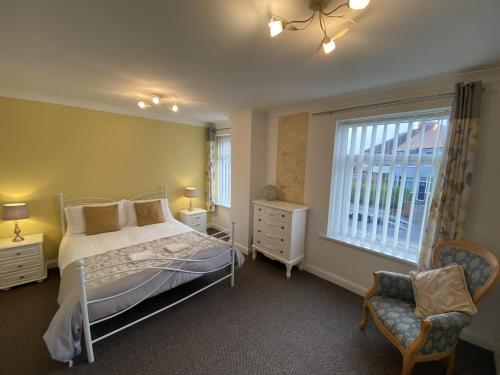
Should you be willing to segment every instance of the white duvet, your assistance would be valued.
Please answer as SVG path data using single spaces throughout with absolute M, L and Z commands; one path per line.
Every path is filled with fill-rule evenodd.
M 134 245 L 191 231 L 191 228 L 174 219 L 171 219 L 162 223 L 139 227 L 140 226 L 133 226 L 123 227 L 120 231 L 104 233 L 95 235 L 77 234 L 68 234 L 64 236 L 60 245 L 59 252 L 59 267 L 61 274 L 68 265 L 77 260 L 109 251 Z

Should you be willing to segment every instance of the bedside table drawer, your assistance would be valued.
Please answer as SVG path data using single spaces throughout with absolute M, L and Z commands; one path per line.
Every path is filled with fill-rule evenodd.
M 36 257 L 32 257 L 15 259 L 14 261 L 5 262 L 0 264 L 0 275 L 11 272 L 20 271 L 32 267 L 41 266 L 43 263 L 42 258 L 38 256 Z
M 41 279 L 45 277 L 44 271 L 42 267 L 36 265 L 36 267 L 6 274 L 0 274 L 0 286 L 13 284 L 22 283 L 29 281 Z
M 5 261 L 9 261 L 18 258 L 36 257 L 36 256 L 40 255 L 40 247 L 37 245 L 27 245 L 29 246 L 18 247 L 14 249 L 8 250 L 4 250 L 0 251 L 0 260 Z

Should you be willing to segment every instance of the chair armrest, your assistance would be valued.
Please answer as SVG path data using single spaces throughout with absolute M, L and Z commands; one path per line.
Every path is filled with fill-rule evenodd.
M 411 301 L 414 301 L 414 296 L 410 277 L 408 275 L 384 271 L 374 272 L 374 286 L 371 295 L 367 297 L 369 298 L 374 295 L 386 297 Z
M 430 329 L 425 343 L 420 350 L 419 355 L 426 355 L 442 353 L 446 352 L 454 348 L 461 333 L 464 327 L 470 325 L 472 319 L 469 315 L 458 312 L 450 312 L 429 316 L 425 320 L 430 323 Z

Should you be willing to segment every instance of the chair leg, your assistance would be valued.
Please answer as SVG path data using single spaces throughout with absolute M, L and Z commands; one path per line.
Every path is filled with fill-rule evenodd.
M 365 301 L 363 304 L 363 318 L 361 322 L 360 323 L 360 330 L 364 331 L 365 329 L 366 324 L 368 319 L 369 311 L 368 305 Z
M 413 356 L 405 355 L 403 357 L 403 364 L 402 375 L 410 375 L 412 371 L 415 364 L 415 361 Z
M 448 358 L 448 361 L 446 371 L 446 375 L 452 375 L 454 370 L 455 358 L 455 350 L 457 349 L 453 349 Z

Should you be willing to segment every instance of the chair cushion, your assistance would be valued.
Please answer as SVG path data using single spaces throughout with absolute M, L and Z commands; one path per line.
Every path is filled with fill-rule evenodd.
M 446 267 L 420 272 L 411 270 L 410 275 L 413 287 L 416 305 L 415 315 L 420 318 L 424 318 L 428 316 L 454 311 L 466 313 L 472 315 L 478 312 L 473 302 L 468 290 L 462 266 L 453 264 Z
M 416 339 L 420 332 L 420 320 L 415 314 L 415 303 L 409 301 L 380 296 L 373 296 L 368 300 L 376 314 L 383 324 L 401 344 L 404 348 Z

